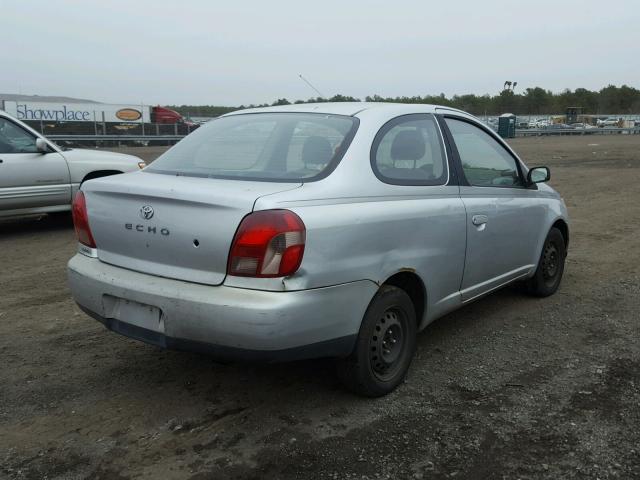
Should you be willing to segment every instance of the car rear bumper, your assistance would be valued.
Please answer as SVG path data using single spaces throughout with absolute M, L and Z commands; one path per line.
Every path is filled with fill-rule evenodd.
M 208 353 L 223 359 L 276 361 L 329 356 L 345 356 L 351 352 L 364 314 L 370 300 L 378 289 L 376 284 L 366 280 L 317 289 L 279 292 L 254 290 L 224 286 L 210 286 L 163 278 L 136 272 L 104 263 L 97 259 L 77 253 L 68 263 L 68 280 L 74 299 L 84 311 L 101 322 L 109 329 L 135 339 L 163 347 Z

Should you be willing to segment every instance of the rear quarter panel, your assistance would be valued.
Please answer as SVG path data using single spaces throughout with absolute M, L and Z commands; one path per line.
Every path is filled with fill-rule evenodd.
M 297 290 L 321 287 L 368 279 L 380 285 L 391 276 L 401 271 L 413 271 L 422 279 L 427 295 L 427 316 L 423 320 L 423 325 L 460 304 L 459 292 L 464 264 L 466 233 L 466 215 L 457 186 L 402 186 L 385 184 L 375 177 L 370 164 L 370 150 L 373 137 L 389 117 L 374 119 L 362 118 L 359 130 L 343 160 L 329 177 L 320 181 L 307 183 L 297 190 L 263 197 L 257 200 L 254 209 L 288 208 L 298 214 L 306 224 L 307 234 L 304 258 L 300 269 L 293 276 L 282 279 L 251 279 L 227 277 L 224 284 L 278 290 Z
M 423 281 L 427 295 L 430 316 L 442 314 L 459 301 L 458 294 L 464 265 L 465 237 L 465 212 L 457 193 L 457 187 L 422 187 L 432 191 L 411 195 L 384 195 L 333 200 L 319 200 L 316 204 L 297 205 L 288 202 L 280 205 L 296 212 L 308 226 L 304 260 L 298 273 L 281 281 L 283 288 L 294 290 L 332 285 L 366 279 L 382 284 L 391 276 L 402 271 L 415 272 Z

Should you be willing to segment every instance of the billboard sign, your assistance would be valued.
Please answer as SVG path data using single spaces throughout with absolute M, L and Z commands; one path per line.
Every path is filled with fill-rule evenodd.
M 144 122 L 150 122 L 149 107 L 126 105 L 120 105 L 93 103 L 52 103 L 21 101 L 4 101 L 4 108 L 6 112 L 23 121 L 83 122 Z

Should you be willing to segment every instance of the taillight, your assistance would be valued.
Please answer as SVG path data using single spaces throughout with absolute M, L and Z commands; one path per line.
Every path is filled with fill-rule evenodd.
M 301 219 L 294 213 L 288 210 L 266 210 L 252 213 L 245 217 L 240 225 L 232 243 L 228 265 L 228 274 L 236 276 L 263 277 L 279 277 L 291 275 L 297 271 L 301 263 L 305 245 L 305 226 Z
M 90 229 L 89 224 L 85 197 L 83 191 L 78 191 L 75 195 L 72 207 L 72 215 L 76 234 L 79 242 L 91 248 L 96 248 L 96 245 Z

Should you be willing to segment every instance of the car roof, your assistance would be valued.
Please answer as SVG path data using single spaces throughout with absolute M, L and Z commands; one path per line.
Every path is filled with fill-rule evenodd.
M 320 103 L 307 103 L 255 108 L 234 111 L 227 114 L 225 116 L 253 113 L 269 113 L 273 112 L 286 113 L 316 113 L 353 116 L 364 111 L 375 109 L 380 111 L 387 110 L 391 113 L 406 111 L 406 113 L 416 113 L 419 111 L 423 113 L 433 113 L 437 110 L 450 111 L 468 115 L 467 113 L 456 109 L 429 104 L 412 104 L 398 103 L 376 102 L 324 102 Z

